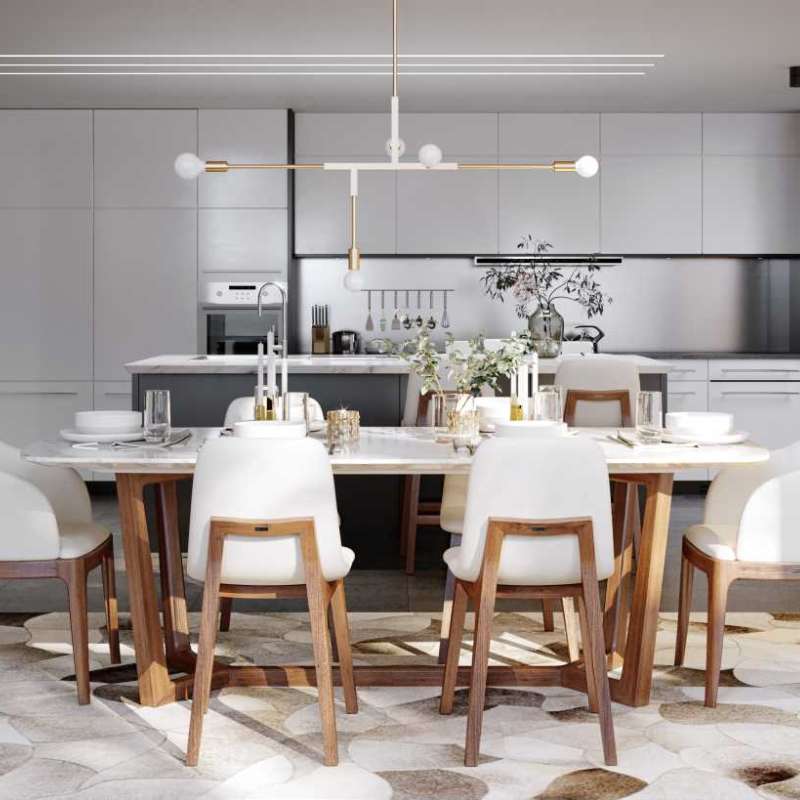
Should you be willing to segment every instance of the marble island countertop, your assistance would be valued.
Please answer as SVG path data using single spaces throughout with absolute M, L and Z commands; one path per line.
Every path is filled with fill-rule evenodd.
M 162 355 L 128 363 L 125 368 L 132 374 L 158 373 L 165 374 L 210 374 L 221 373 L 240 374 L 255 373 L 257 364 L 256 355 Z M 409 368 L 408 363 L 400 357 L 385 355 L 289 355 L 289 373 L 326 374 L 408 374 Z M 670 366 L 654 359 L 640 356 L 630 356 L 637 364 L 641 374 L 662 374 L 668 372 Z M 539 369 L 542 374 L 554 374 L 562 358 L 540 360 Z

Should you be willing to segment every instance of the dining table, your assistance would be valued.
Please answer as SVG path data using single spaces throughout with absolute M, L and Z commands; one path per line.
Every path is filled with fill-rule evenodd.
M 177 482 L 190 479 L 205 441 L 228 434 L 221 428 L 191 428 L 191 437 L 171 447 L 147 444 L 76 446 L 64 441 L 37 442 L 24 449 L 23 458 L 38 464 L 115 473 L 140 703 L 153 707 L 191 696 L 195 657 L 191 644 L 178 520 Z M 683 469 L 736 467 L 768 460 L 769 450 L 750 442 L 723 445 L 659 444 L 630 444 L 616 437 L 617 431 L 595 428 L 569 430 L 569 435 L 594 439 L 606 456 L 613 500 L 614 572 L 604 584 L 604 631 L 613 700 L 635 707 L 649 703 L 656 645 L 656 637 L 667 545 L 674 474 Z M 474 455 L 467 449 L 457 449 L 430 427 L 363 427 L 357 441 L 329 454 L 333 475 L 468 475 Z M 213 686 L 314 686 L 314 666 L 262 665 L 231 665 L 215 662 Z M 488 684 L 498 686 L 556 685 L 586 691 L 586 675 L 581 660 L 549 667 L 507 664 L 489 666 Z M 440 686 L 443 666 L 422 658 L 418 664 L 356 666 L 357 686 Z M 153 567 L 144 491 L 155 488 L 155 521 L 159 566 Z M 643 515 L 636 525 L 631 522 L 632 497 L 644 495 Z M 445 598 L 440 646 L 446 648 L 449 598 Z M 458 684 L 469 685 L 469 667 L 459 668 Z

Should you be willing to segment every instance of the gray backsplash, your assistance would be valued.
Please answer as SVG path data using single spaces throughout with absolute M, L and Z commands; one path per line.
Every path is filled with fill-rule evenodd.
M 706 258 L 641 259 L 626 259 L 622 265 L 603 269 L 600 280 L 613 299 L 602 318 L 593 320 L 607 333 L 601 347 L 606 350 L 664 351 L 771 352 L 800 351 L 800 261 Z M 505 335 L 526 325 L 514 315 L 513 302 L 497 303 L 484 296 L 480 279 L 484 271 L 473 266 L 471 259 L 364 259 L 362 267 L 366 288 L 454 288 L 448 302 L 450 332 L 457 338 L 466 338 L 482 332 L 491 337 Z M 346 262 L 336 259 L 303 259 L 297 262 L 297 279 L 293 281 L 296 305 L 295 350 L 310 352 L 310 309 L 313 304 L 329 304 L 332 329 L 353 329 L 370 338 L 384 335 L 397 341 L 409 337 L 406 331 L 380 333 L 380 294 L 373 294 L 374 333 L 366 333 L 367 297 L 345 291 L 342 285 Z M 564 301 L 558 306 L 569 325 L 587 321 L 579 306 Z M 392 291 L 385 294 L 387 319 L 391 320 L 394 300 Z M 435 295 L 435 317 L 441 318 L 441 292 Z M 422 297 L 423 317 L 429 316 L 427 292 Z M 433 338 L 444 339 L 444 332 L 436 327 Z M 416 314 L 416 291 L 411 292 L 411 303 Z M 399 302 L 404 305 L 405 295 L 401 291 Z

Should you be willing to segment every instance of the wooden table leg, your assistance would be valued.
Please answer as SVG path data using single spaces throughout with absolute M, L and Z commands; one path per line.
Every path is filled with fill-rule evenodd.
M 137 668 L 140 701 L 142 705 L 155 706 L 172 701 L 175 697 L 175 689 L 169 676 L 159 617 L 159 613 L 144 504 L 143 492 L 144 486 L 152 481 L 152 476 L 118 473 L 116 478 L 128 587 L 129 601 Z
M 640 551 L 635 579 L 621 680 L 612 682 L 612 696 L 617 701 L 634 707 L 648 704 L 651 689 L 658 619 L 668 535 L 673 481 L 673 474 L 654 474 L 642 476 L 646 489 L 644 520 L 642 526 Z
M 626 638 L 630 598 L 630 580 L 632 569 L 632 529 L 630 523 L 632 515 L 637 513 L 638 507 L 636 500 L 638 488 L 637 484 L 613 481 L 613 529 L 615 562 L 614 571 L 607 581 L 604 605 L 604 627 L 605 649 L 608 656 L 609 668 L 613 668 L 622 664 L 622 644 Z

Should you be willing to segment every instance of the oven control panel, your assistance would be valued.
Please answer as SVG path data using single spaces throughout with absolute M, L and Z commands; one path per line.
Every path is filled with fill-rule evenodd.
M 206 282 L 201 303 L 205 305 L 240 306 L 256 306 L 259 289 L 263 284 L 259 282 L 250 283 L 246 282 L 229 283 L 225 282 Z M 274 286 L 268 286 L 262 294 L 262 302 L 264 306 L 280 304 L 281 298 L 279 290 Z M 286 291 L 286 284 L 281 282 L 282 288 Z

